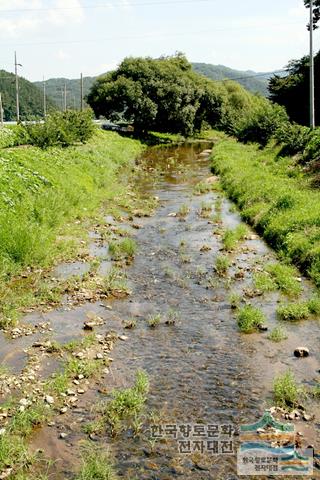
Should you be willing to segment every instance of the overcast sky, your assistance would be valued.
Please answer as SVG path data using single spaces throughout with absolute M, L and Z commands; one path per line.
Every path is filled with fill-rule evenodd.
M 306 29 L 309 11 L 303 7 L 303 0 L 230 0 L 226 1 L 214 0 L 0 0 L 0 58 L 2 68 L 13 71 L 14 50 L 17 50 L 18 60 L 23 66 L 20 71 L 23 76 L 31 80 L 55 77 L 76 78 L 81 72 L 90 76 L 100 74 L 115 67 L 126 56 L 152 56 L 169 55 L 177 51 L 183 51 L 191 61 L 221 64 L 241 70 L 270 71 L 281 69 L 291 58 L 298 58 L 308 52 L 308 33 Z M 315 49 L 320 49 L 320 34 L 317 30 L 315 37 Z

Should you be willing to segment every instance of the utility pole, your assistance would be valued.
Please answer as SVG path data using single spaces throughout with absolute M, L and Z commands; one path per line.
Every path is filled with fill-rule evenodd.
M 46 101 L 46 86 L 45 79 L 43 76 L 43 103 L 44 119 L 45 119 L 47 114 Z
M 2 98 L 2 94 L 0 91 L 0 122 L 2 128 L 3 126 L 3 109 Z
M 310 0 L 310 128 L 313 129 L 315 128 L 315 109 L 314 86 L 314 71 L 313 38 L 313 30 L 314 26 L 313 17 L 313 0 Z
M 66 83 L 65 81 L 64 88 L 64 111 L 68 110 L 67 109 L 67 88 Z
M 17 123 L 19 123 L 20 119 L 20 114 L 19 95 L 19 83 L 18 70 L 18 66 L 21 66 L 21 64 L 18 64 L 17 61 L 17 56 L 15 51 L 15 76 L 16 94 L 16 111 Z
M 80 83 L 80 110 L 83 111 L 83 75 L 81 72 Z

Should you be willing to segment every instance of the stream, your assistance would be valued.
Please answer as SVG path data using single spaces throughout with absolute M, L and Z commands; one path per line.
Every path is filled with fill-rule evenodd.
M 229 295 L 235 292 L 243 296 L 252 288 L 253 272 L 261 271 L 266 263 L 277 260 L 275 254 L 253 231 L 230 255 L 232 263 L 225 278 L 215 272 L 215 258 L 222 253 L 221 227 L 212 220 L 217 204 L 221 201 L 221 219 L 223 228 L 233 228 L 241 223 L 240 215 L 218 189 L 199 195 L 194 194 L 196 185 L 211 176 L 209 156 L 212 143 L 198 142 L 171 147 L 152 147 L 146 151 L 140 161 L 146 168 L 136 177 L 137 186 L 144 195 L 159 197 L 159 205 L 154 216 L 133 219 L 141 228 L 133 228 L 130 220 L 119 223 L 136 241 L 138 248 L 134 261 L 125 269 L 132 294 L 128 298 L 108 300 L 109 309 L 100 301 L 71 308 L 65 305 L 48 313 L 29 313 L 23 321 L 31 324 L 50 322 L 52 338 L 63 343 L 82 335 L 83 321 L 91 311 L 107 323 L 96 332 L 114 331 L 128 338 L 118 341 L 112 353 L 112 363 L 108 371 L 82 395 L 76 407 L 65 415 L 58 415 L 53 424 L 38 429 L 32 439 L 31 448 L 44 450 L 45 455 L 54 461 L 50 477 L 54 480 L 71 479 L 79 461 L 79 447 L 88 437 L 82 426 L 94 418 L 93 405 L 105 398 L 105 392 L 133 385 L 136 371 L 143 370 L 148 374 L 150 384 L 146 412 L 154 412 L 158 419 L 157 424 L 168 430 L 180 425 L 223 425 L 232 427 L 235 434 L 232 438 L 235 446 L 240 425 L 257 422 L 267 408 L 273 406 L 272 387 L 274 377 L 290 368 L 300 383 L 308 387 L 319 377 L 320 359 L 320 329 L 317 320 L 291 324 L 286 327 L 288 338 L 280 343 L 270 342 L 267 331 L 246 335 L 239 332 L 234 312 L 230 307 Z M 215 454 L 198 450 L 182 454 L 178 440 L 167 434 L 154 444 L 150 438 L 149 423 L 146 418 L 140 435 L 134 436 L 130 430 L 113 439 L 104 433 L 91 440 L 110 449 L 119 478 L 130 480 L 166 480 L 180 478 L 187 480 L 230 480 L 238 478 L 236 456 L 231 452 Z M 25 357 L 23 350 L 32 344 L 38 336 L 31 335 L 15 340 L 1 339 L 1 360 L 17 371 L 23 368 Z M 315 415 L 314 422 L 296 421 L 297 428 L 304 436 L 307 445 L 319 445 L 320 417 L 318 404 L 306 400 L 308 413 Z M 246 298 L 250 303 L 262 309 L 266 316 L 269 330 L 278 324 L 275 312 L 282 295 L 278 292 Z M 102 248 L 105 273 L 113 264 L 106 254 L 107 249 L 93 234 L 91 251 L 97 256 Z M 60 266 L 56 274 L 67 275 L 86 272 L 86 264 Z M 47 356 L 41 374 L 48 377 L 57 366 L 56 360 Z M 294 349 L 302 344 L 311 350 L 308 358 L 298 359 L 293 356 Z M 303 295 L 312 296 L 312 285 L 302 277 Z M 160 324 L 153 328 L 148 325 L 148 317 L 161 315 Z M 136 329 L 124 329 L 124 321 L 136 320 Z M 175 323 L 169 326 L 164 321 L 174 311 Z M 213 206 L 211 215 L 201 215 L 204 206 Z M 65 439 L 58 437 L 61 431 L 68 433 Z

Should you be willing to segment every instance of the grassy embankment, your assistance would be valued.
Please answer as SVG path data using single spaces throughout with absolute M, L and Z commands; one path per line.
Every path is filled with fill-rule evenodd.
M 254 145 L 244 145 L 230 138 L 225 137 L 214 147 L 212 161 L 214 171 L 220 174 L 222 186 L 229 196 L 239 207 L 242 217 L 254 227 L 279 254 L 282 258 L 295 264 L 302 272 L 306 274 L 320 287 L 320 192 L 311 187 L 311 179 L 299 166 L 295 165 L 292 158 L 282 158 L 278 157 L 279 148 L 269 147 L 263 150 Z
M 134 160 L 143 148 L 140 142 L 123 138 L 115 133 L 99 132 L 85 145 L 44 150 L 32 147 L 0 149 L 0 325 L 4 326 L 13 324 L 22 308 L 50 301 L 51 297 L 56 294 L 44 279 L 44 272 L 56 262 L 75 257 L 84 246 L 90 223 L 101 221 L 100 207 L 103 206 L 103 214 L 113 213 L 122 207 L 130 210 L 134 202 L 133 196 L 128 195 L 129 186 L 119 180 L 121 171 L 132 168 Z

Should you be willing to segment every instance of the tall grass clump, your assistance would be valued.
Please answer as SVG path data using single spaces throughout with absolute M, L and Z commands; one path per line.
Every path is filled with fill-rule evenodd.
M 243 224 L 239 224 L 235 229 L 227 229 L 224 234 L 222 239 L 223 245 L 225 250 L 231 251 L 232 250 L 236 247 L 239 242 L 244 240 L 248 234 L 248 228 L 247 226 Z
M 246 305 L 240 309 L 237 314 L 237 319 L 239 328 L 241 332 L 246 333 L 252 333 L 257 330 L 265 324 L 266 319 L 262 311 L 259 309 L 250 305 Z
M 90 447 L 83 448 L 82 457 L 82 465 L 80 470 L 76 476 L 74 480 L 117 480 L 117 476 L 115 472 L 111 463 L 109 454 L 101 449 Z
M 274 399 L 277 405 L 284 408 L 289 407 L 291 408 L 298 404 L 299 396 L 299 389 L 294 376 L 292 372 L 289 370 L 284 373 L 278 376 L 274 379 L 273 388 L 273 393 Z

